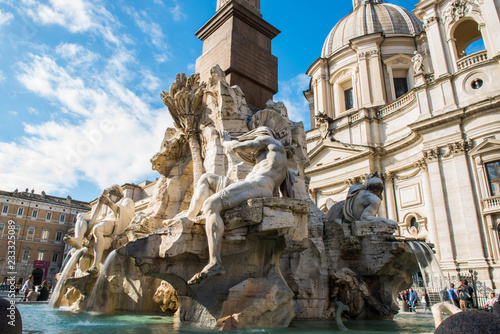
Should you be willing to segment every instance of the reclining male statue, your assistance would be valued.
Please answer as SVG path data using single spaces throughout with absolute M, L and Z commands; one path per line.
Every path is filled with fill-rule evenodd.
M 287 153 L 284 145 L 276 136 L 273 130 L 268 127 L 261 126 L 237 138 L 233 138 L 225 132 L 221 134 L 222 145 L 234 153 L 246 163 L 254 166 L 252 170 L 243 181 L 232 183 L 224 176 L 207 173 L 202 176 L 195 191 L 188 211 L 178 215 L 174 218 L 186 217 L 195 218 L 201 210 L 206 216 L 206 232 L 208 240 L 209 262 L 202 271 L 196 274 L 189 280 L 187 284 L 196 284 L 211 276 L 224 274 L 225 271 L 221 261 L 221 247 L 224 230 L 224 223 L 221 216 L 222 211 L 235 207 L 251 198 L 271 197 L 287 178 L 288 171 L 287 166 Z M 167 225 L 173 220 L 163 222 Z
M 77 249 L 83 248 L 84 238 L 89 236 L 91 230 L 95 239 L 94 248 L 94 258 L 93 263 L 87 271 L 90 273 L 99 272 L 101 264 L 103 253 L 109 247 L 105 238 L 114 235 L 121 234 L 130 223 L 135 213 L 135 204 L 132 199 L 124 197 L 123 189 L 116 184 L 105 189 L 98 199 L 97 205 L 92 208 L 91 214 L 87 213 L 82 213 L 78 214 L 75 226 L 75 236 L 71 238 L 68 234 L 64 237 L 64 241 L 69 245 Z
M 329 221 L 333 219 L 340 219 L 345 222 L 363 221 L 370 222 L 382 222 L 397 228 L 397 223 L 396 222 L 387 218 L 380 217 L 376 217 L 382 200 L 383 184 L 382 180 L 378 177 L 378 173 L 375 173 L 369 177 L 364 185 L 356 184 L 350 187 L 347 195 L 346 200 L 338 202 L 331 207 L 327 214 L 327 218 Z

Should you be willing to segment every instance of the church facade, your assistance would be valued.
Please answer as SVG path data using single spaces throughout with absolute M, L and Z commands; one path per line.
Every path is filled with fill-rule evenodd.
M 353 11 L 336 24 L 325 41 L 321 55 L 306 71 L 311 78 L 309 90 L 304 93 L 309 102 L 312 128 L 306 133 L 310 164 L 306 171 L 310 179 L 310 193 L 317 206 L 326 210 L 336 202 L 344 199 L 351 184 L 363 183 L 366 175 L 378 171 L 383 177 L 385 189 L 379 214 L 398 222 L 400 235 L 423 239 L 432 244 L 444 272 L 454 274 L 471 270 L 477 272 L 480 280 L 495 288 L 500 288 L 500 79 L 500 4 L 492 0 L 420 0 L 412 12 L 388 1 L 368 0 L 353 0 Z

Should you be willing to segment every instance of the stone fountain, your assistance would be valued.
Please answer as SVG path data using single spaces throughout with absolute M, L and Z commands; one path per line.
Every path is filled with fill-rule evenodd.
M 180 321 L 202 327 L 223 330 L 266 327 L 288 326 L 294 318 L 319 319 L 334 318 L 338 302 L 348 306 L 347 317 L 351 319 L 390 319 L 398 310 L 393 298 L 399 291 L 410 286 L 418 265 L 408 244 L 393 235 L 397 225 L 388 219 L 376 217 L 380 200 L 380 179 L 375 175 L 367 176 L 366 183 L 352 186 L 345 202 L 337 203 L 326 216 L 309 198 L 304 170 L 308 163 L 303 125 L 289 120 L 284 103 L 268 102 L 263 110 L 251 111 L 239 86 L 228 85 L 221 69 L 215 66 L 207 83 L 201 83 L 198 75 L 178 75 L 176 82 L 162 96 L 175 122 L 176 129 L 167 129 L 160 150 L 152 159 L 153 169 L 161 174 L 147 208 L 131 217 L 126 228 L 108 233 L 95 227 L 102 221 L 102 208 L 118 213 L 125 209 L 113 210 L 119 201 L 104 192 L 91 214 L 81 218 L 83 226 L 75 236 L 66 238 L 78 254 L 73 274 L 60 282 L 60 293 L 55 297 L 54 307 L 67 303 L 74 310 L 149 312 L 175 312 Z M 105 245 L 101 262 L 95 264 L 95 244 Z

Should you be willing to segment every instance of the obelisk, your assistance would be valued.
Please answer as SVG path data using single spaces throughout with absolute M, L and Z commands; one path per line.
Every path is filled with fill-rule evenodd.
M 278 91 L 278 65 L 277 58 L 271 54 L 271 40 L 281 32 L 265 21 L 260 12 L 260 0 L 217 0 L 217 13 L 195 34 L 203 43 L 203 52 L 196 62 L 196 72 L 201 74 L 201 80 L 207 82 L 210 75 L 210 70 L 214 65 L 219 65 L 226 75 L 226 79 L 230 85 L 239 85 L 246 97 L 247 102 L 255 109 L 262 109 L 267 101 Z

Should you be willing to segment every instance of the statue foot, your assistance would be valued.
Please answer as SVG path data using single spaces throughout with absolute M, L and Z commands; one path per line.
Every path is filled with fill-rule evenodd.
M 99 271 L 97 267 L 95 266 L 90 267 L 92 268 L 87 269 L 86 273 L 91 274 L 91 275 L 94 274 L 98 273 Z
M 213 266 L 208 266 L 206 267 L 200 272 L 196 274 L 186 283 L 190 284 L 188 285 L 197 284 L 209 277 L 213 276 L 217 276 L 225 274 L 225 271 L 222 265 L 211 265 Z
M 70 246 L 71 246 L 77 249 L 81 249 L 83 246 L 82 242 L 78 239 L 74 237 L 70 237 L 69 235 L 65 235 L 63 238 L 63 241 Z

